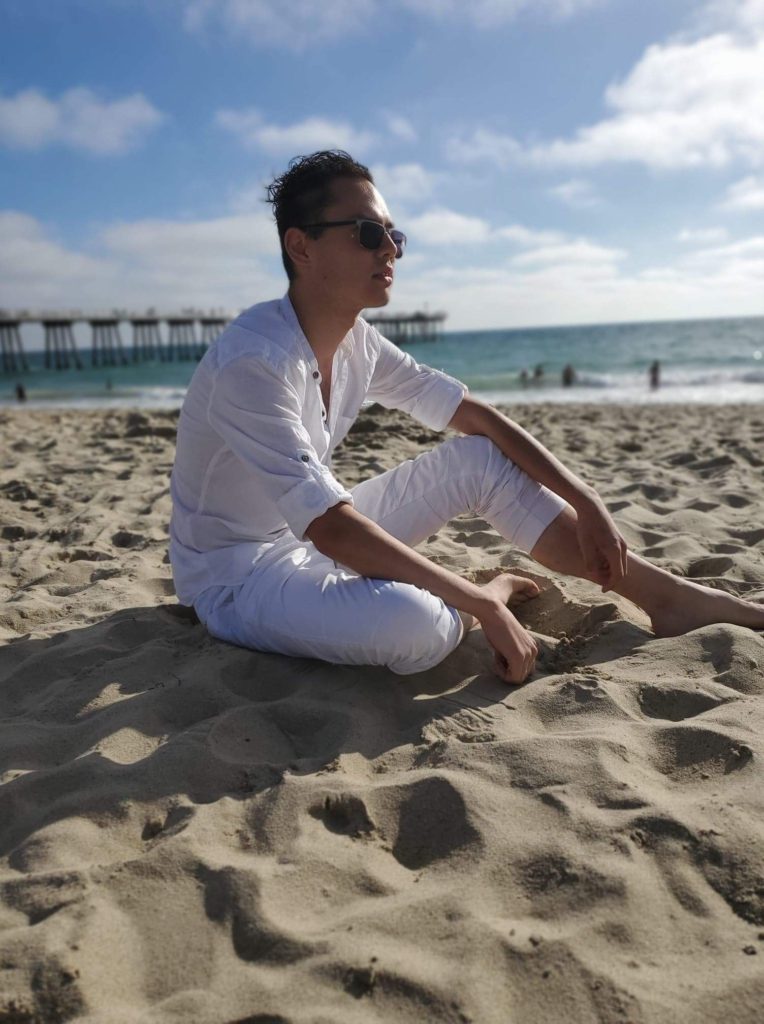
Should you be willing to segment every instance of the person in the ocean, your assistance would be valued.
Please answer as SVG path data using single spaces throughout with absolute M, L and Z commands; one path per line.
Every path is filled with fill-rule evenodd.
M 659 360 L 655 360 L 651 365 L 649 369 L 649 375 L 650 387 L 654 390 L 659 388 L 660 384 L 660 373 L 661 369 Z
M 178 599 L 193 606 L 211 634 L 244 647 L 347 664 L 378 664 L 404 674 L 431 668 L 453 651 L 476 620 L 495 654 L 494 669 L 506 682 L 521 683 L 534 669 L 538 645 L 507 606 L 539 592 L 532 580 L 506 573 L 480 587 L 420 554 L 414 548 L 459 513 L 471 512 L 487 520 L 507 541 L 553 571 L 584 577 L 635 602 L 647 612 L 658 635 L 675 635 L 718 620 L 764 628 L 764 608 L 670 574 L 631 552 L 601 498 L 526 431 L 447 374 L 415 362 L 360 317 L 361 310 L 388 304 L 398 260 L 405 255 L 406 236 L 394 223 L 368 169 L 343 152 L 330 151 L 297 159 L 268 187 L 289 284 L 285 297 L 253 306 L 231 323 L 203 357 L 189 386 L 180 417 L 171 491 L 170 555 Z M 405 411 L 434 431 L 450 428 L 460 435 L 349 490 L 332 473 L 331 452 L 347 433 L 366 399 Z

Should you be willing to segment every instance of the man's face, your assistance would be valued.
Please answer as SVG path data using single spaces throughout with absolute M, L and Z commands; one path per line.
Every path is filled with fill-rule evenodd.
M 356 314 L 365 308 L 374 308 L 386 305 L 389 301 L 394 271 L 396 247 L 386 233 L 378 249 L 372 250 L 363 247 L 358 240 L 358 228 L 354 225 L 326 228 L 319 238 L 310 242 L 314 260 L 312 270 L 316 281 L 339 306 L 351 308 Z M 393 225 L 386 204 L 377 189 L 368 181 L 357 179 L 337 179 L 332 188 L 334 198 L 321 217 L 321 221 L 366 219 L 381 223 L 390 229 Z

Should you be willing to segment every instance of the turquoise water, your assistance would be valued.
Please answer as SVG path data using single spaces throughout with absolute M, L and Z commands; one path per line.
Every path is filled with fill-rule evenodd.
M 411 344 L 405 348 L 419 361 L 444 370 L 464 381 L 473 393 L 492 402 L 583 401 L 617 403 L 665 402 L 764 403 L 764 317 L 752 318 L 461 332 L 447 332 L 436 342 Z M 14 387 L 22 382 L 28 397 L 27 406 L 72 406 L 95 407 L 120 406 L 167 407 L 179 406 L 196 363 L 192 362 L 153 362 L 106 368 L 91 368 L 88 348 L 80 340 L 78 344 L 83 370 L 44 370 L 42 352 L 29 353 L 30 372 L 0 372 L 0 405 L 15 405 Z M 655 359 L 661 363 L 661 387 L 650 389 L 647 369 Z M 561 371 L 568 362 L 576 370 L 576 381 L 572 387 L 561 387 Z M 524 368 L 531 377 L 537 364 L 543 368 L 543 378 L 523 385 L 520 375 Z

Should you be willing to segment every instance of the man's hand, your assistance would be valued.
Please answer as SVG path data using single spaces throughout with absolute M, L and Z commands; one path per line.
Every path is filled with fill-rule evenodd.
M 587 572 L 591 578 L 602 587 L 603 592 L 614 588 L 627 574 L 628 546 L 618 530 L 610 514 L 599 497 L 595 497 L 583 507 L 577 508 L 578 525 L 577 530 L 579 545 Z
M 485 638 L 494 651 L 494 671 L 503 681 L 518 684 L 524 682 L 533 671 L 538 653 L 538 648 L 534 639 L 523 627 L 508 608 L 497 602 L 478 614 Z

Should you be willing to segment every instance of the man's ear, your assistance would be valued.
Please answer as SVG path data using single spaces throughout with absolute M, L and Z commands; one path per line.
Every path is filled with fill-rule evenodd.
M 311 262 L 310 248 L 309 246 L 310 240 L 305 231 L 296 227 L 291 227 L 286 230 L 283 243 L 286 252 L 295 267 L 303 267 L 307 265 Z

